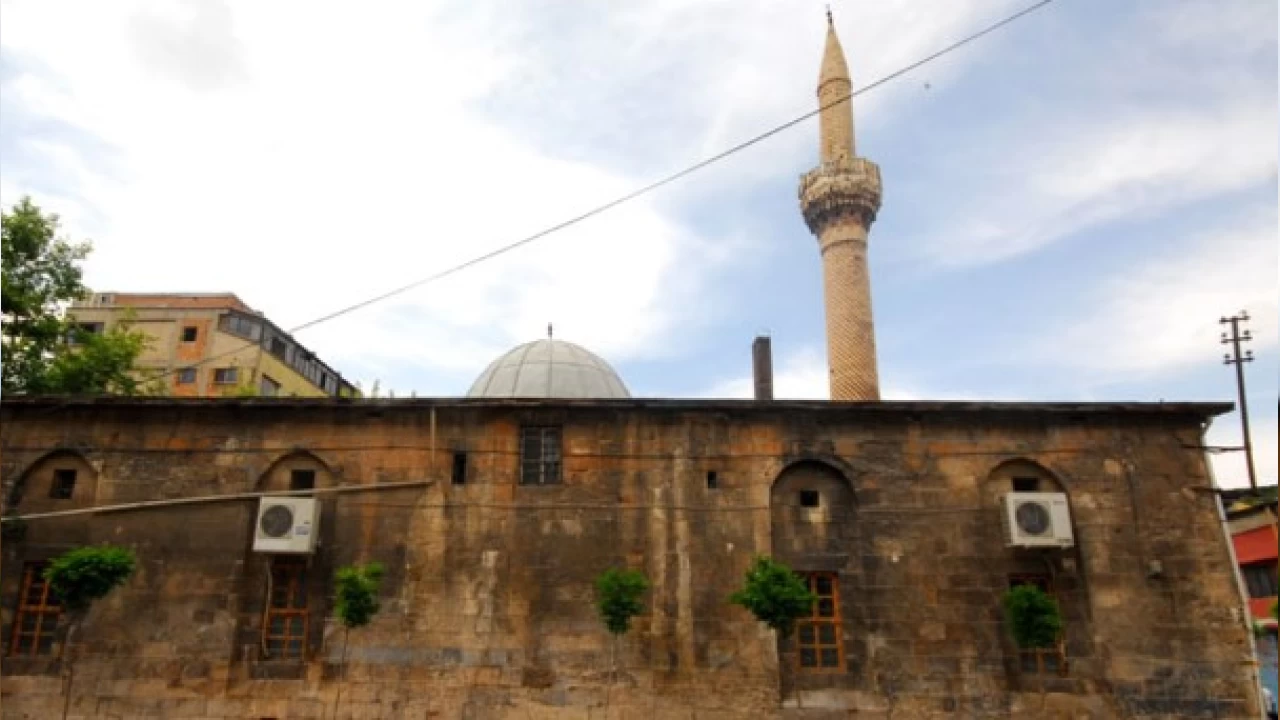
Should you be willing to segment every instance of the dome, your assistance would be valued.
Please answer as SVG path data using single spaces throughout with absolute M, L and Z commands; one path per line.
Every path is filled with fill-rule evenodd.
M 499 357 L 488 366 L 474 382 L 466 396 L 471 397 L 624 398 L 631 397 L 621 379 L 608 363 L 593 353 L 575 344 L 559 340 L 543 339 L 518 346 Z

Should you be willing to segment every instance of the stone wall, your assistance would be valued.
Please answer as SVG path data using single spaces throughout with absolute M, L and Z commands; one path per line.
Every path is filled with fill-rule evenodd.
M 286 490 L 292 469 L 313 469 L 319 489 L 427 481 L 428 486 L 322 494 L 321 548 L 308 562 L 308 656 L 301 661 L 264 658 L 261 632 L 268 564 L 250 549 L 257 501 L 241 500 L 29 521 L 25 539 L 3 543 L 0 627 L 8 650 L 23 564 L 90 541 L 130 545 L 141 559 L 137 575 L 90 612 L 75 640 L 72 717 L 296 718 L 330 716 L 340 690 L 339 717 L 598 718 L 881 717 L 1257 717 L 1246 629 L 1224 539 L 1199 452 L 1199 422 L 1218 406 L 1040 406 L 706 402 L 302 401 L 258 399 L 218 401 L 100 401 L 69 404 L 6 400 L 0 410 L 1 469 L 7 506 L 24 513 L 172 498 Z M 769 553 L 776 541 L 780 557 L 839 577 L 844 661 L 838 673 L 801 673 L 792 640 L 780 644 L 727 598 L 755 553 Z M 998 602 L 1012 575 L 1047 574 L 1067 616 L 1064 675 L 1028 671 L 1003 629 Z M 1011 551 L 1003 546 L 998 499 L 1014 477 L 1030 477 L 1069 494 L 1078 546 L 1065 552 Z M 5 657 L 1 685 L 5 718 L 56 716 L 62 709 L 65 667 L 55 656 Z M 332 620 L 331 576 L 337 566 L 372 560 L 387 566 L 382 610 L 371 626 L 351 632 L 343 673 L 343 634 Z M 594 613 L 592 579 L 614 564 L 642 569 L 653 584 L 647 611 L 615 648 Z M 519 427 L 526 424 L 563 426 L 563 484 L 519 486 Z M 52 471 L 68 462 L 79 468 L 76 494 L 69 501 L 48 498 Z M 812 487 L 827 500 L 816 508 L 794 507 L 794 492 Z M 453 484 L 454 454 L 466 453 L 464 484 Z

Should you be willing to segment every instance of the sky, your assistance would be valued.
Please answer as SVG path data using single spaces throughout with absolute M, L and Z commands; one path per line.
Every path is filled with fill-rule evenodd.
M 7 208 L 25 194 L 61 217 L 66 235 L 94 242 L 85 280 L 97 292 L 234 292 L 286 329 L 420 279 L 584 212 L 812 109 L 826 22 L 821 2 L 649 0 L 638 2 L 83 2 L 0 0 L 0 202 Z M 888 400 L 1235 401 L 1234 374 L 1221 360 L 1219 317 L 1248 309 L 1256 361 L 1246 367 L 1259 477 L 1276 483 L 1278 380 L 1277 136 L 1277 6 L 1271 0 L 1058 0 L 1017 22 L 854 100 L 858 153 L 881 166 L 885 197 L 869 243 L 882 395 Z M 555 332 L 607 358 L 638 397 L 747 397 L 753 336 L 772 336 L 778 397 L 827 397 L 821 278 L 817 246 L 797 211 L 797 178 L 817 163 L 817 122 L 812 119 L 655 192 L 488 262 L 297 334 L 350 380 L 419 396 L 461 395 L 489 362 L 511 346 Z M 1027 0 L 842 0 L 831 5 L 856 87 L 872 82 L 1032 3 Z M 1217 480 L 1228 487 L 1246 482 L 1240 453 L 1214 455 Z M 1235 413 L 1213 422 L 1210 444 L 1240 445 Z

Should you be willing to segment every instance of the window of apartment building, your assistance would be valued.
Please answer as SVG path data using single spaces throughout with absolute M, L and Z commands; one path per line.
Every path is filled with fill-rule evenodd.
M 178 371 L 177 380 L 177 384 L 192 384 L 196 382 L 197 374 L 196 368 L 190 367 L 182 368 Z
M 712 471 L 707 471 L 705 480 L 707 489 L 714 490 L 719 488 L 719 480 L 717 471 L 711 470 Z
M 265 396 L 278 396 L 281 386 L 278 382 L 264 374 L 260 377 L 259 390 L 260 395 Z
M 283 339 L 279 337 L 271 337 L 268 346 L 268 351 L 282 360 L 286 360 L 288 348 L 287 342 Z
M 214 383 L 219 384 L 236 384 L 238 375 L 237 368 L 218 368 L 214 370 Z
M 828 572 L 805 573 L 809 589 L 817 598 L 812 607 L 811 616 L 797 620 L 796 633 L 800 668 L 801 672 L 818 673 L 841 672 L 844 666 L 844 658 L 839 607 L 838 575 Z
M 184 326 L 182 329 L 182 342 L 187 343 L 196 341 L 198 337 L 198 328 L 195 326 Z
M 101 334 L 104 330 L 104 323 L 98 322 L 84 322 L 80 323 L 76 323 L 68 335 L 67 339 L 70 344 L 80 344 L 82 338 L 86 335 Z
M 71 499 L 73 496 L 78 472 L 74 469 L 55 469 L 50 487 L 49 497 L 53 499 Z
M 55 634 L 61 613 L 61 606 L 43 575 L 45 567 L 44 563 L 28 563 L 24 566 L 22 582 L 13 624 L 9 649 L 9 654 L 15 656 L 32 656 L 49 654 L 53 646 Z
M 521 445 L 520 454 L 521 466 L 520 483 L 527 485 L 542 485 L 557 484 L 561 482 L 561 427 L 522 427 L 521 432 Z
M 263 627 L 263 647 L 269 659 L 304 659 L 309 616 L 307 605 L 306 568 L 304 559 L 293 557 L 272 557 L 271 562 L 268 598 Z
M 304 469 L 296 469 L 291 471 L 290 476 L 290 490 L 296 491 L 301 490 L 310 490 L 314 489 L 315 485 L 316 474 L 314 470 Z
M 1251 598 L 1268 598 L 1277 596 L 1277 563 L 1273 561 L 1246 565 L 1241 568 Z
M 227 314 L 220 317 L 219 322 L 219 328 L 224 331 L 247 339 L 256 340 L 260 338 L 262 327 L 260 323 L 252 319 L 236 314 Z
M 1068 668 L 1064 643 L 1061 636 L 1052 648 L 1018 648 L 1020 668 L 1025 673 L 1066 675 Z M 1055 593 L 1050 575 L 1037 573 L 1010 574 L 1008 585 L 1010 589 L 1023 585 L 1033 585 L 1052 597 Z

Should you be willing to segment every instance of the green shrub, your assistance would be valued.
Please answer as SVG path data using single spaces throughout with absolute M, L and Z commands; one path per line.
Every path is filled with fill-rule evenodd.
M 362 566 L 356 565 L 340 568 L 336 574 L 336 614 L 345 627 L 349 629 L 367 625 L 379 609 L 378 593 L 384 569 L 380 563 L 374 562 Z
M 136 560 L 134 553 L 129 549 L 108 545 L 91 547 L 84 547 L 72 550 L 53 560 L 45 570 L 44 577 L 65 608 L 71 611 L 81 611 L 87 609 L 92 602 L 108 594 L 111 590 L 127 581 L 135 570 Z
M 1031 585 L 1020 585 L 1006 591 L 1002 603 L 1006 620 L 1016 644 L 1021 648 L 1041 648 L 1050 647 L 1055 644 L 1062 629 L 1063 623 L 1060 610 L 1055 600 L 1038 587 Z
M 782 637 L 790 636 L 797 618 L 809 615 L 817 598 L 809 589 L 804 579 L 785 565 L 766 556 L 757 556 L 745 575 L 743 587 L 730 596 L 730 601 L 747 609 L 759 620 L 765 623 Z
M 643 612 L 642 598 L 649 586 L 646 577 L 638 570 L 610 568 L 601 573 L 596 579 L 595 584 L 597 592 L 597 608 L 609 632 L 619 635 L 628 631 L 631 618 Z

